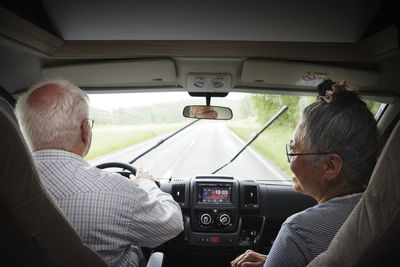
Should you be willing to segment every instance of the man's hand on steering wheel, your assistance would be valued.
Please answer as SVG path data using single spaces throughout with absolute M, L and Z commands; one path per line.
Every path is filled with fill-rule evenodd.
M 130 177 L 134 182 L 139 183 L 143 181 L 148 180 L 155 182 L 155 180 L 153 176 L 149 173 L 141 168 L 139 168 L 136 173 L 136 176 L 132 174 Z

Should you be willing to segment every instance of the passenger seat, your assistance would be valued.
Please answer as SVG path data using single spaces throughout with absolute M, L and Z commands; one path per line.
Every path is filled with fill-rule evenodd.
M 333 239 L 327 250 L 315 258 L 308 266 L 312 267 L 327 266 L 400 266 L 400 261 L 398 244 L 400 235 L 400 166 L 399 162 L 400 148 L 400 121 L 398 121 L 386 143 L 373 172 L 368 186 L 360 201 Z

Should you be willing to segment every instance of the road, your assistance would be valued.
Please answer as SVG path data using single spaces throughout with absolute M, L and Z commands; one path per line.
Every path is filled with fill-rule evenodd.
M 243 147 L 245 143 L 222 123 L 210 123 L 206 124 L 193 125 L 179 133 L 134 163 L 134 167 L 141 167 L 153 174 L 157 178 L 189 178 L 199 175 L 207 175 L 232 159 L 235 154 Z M 262 155 L 249 146 L 236 160 L 217 173 L 219 175 L 228 175 L 233 176 L 238 179 L 290 180 L 290 178 L 275 165 Z M 155 144 L 161 139 L 169 135 L 168 134 L 100 157 L 90 161 L 92 165 L 113 161 L 128 162 Z

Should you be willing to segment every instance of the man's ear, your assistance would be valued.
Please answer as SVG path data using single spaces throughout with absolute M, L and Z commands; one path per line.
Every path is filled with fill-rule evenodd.
M 82 125 L 81 136 L 81 138 L 82 142 L 86 144 L 89 140 L 89 131 L 88 122 L 89 121 L 85 120 Z
M 343 165 L 343 161 L 340 155 L 336 154 L 328 154 L 324 159 L 322 165 L 322 166 L 324 173 L 324 178 L 328 180 L 332 180 L 339 176 L 342 170 Z

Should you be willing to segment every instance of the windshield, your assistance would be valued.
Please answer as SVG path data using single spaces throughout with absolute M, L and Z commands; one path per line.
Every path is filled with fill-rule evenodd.
M 135 167 L 145 169 L 158 179 L 179 178 L 187 179 L 200 175 L 208 175 L 231 160 L 241 149 L 283 105 L 288 106 L 288 110 L 268 127 L 252 144 L 230 164 L 215 174 L 232 176 L 240 180 L 246 179 L 265 180 L 283 183 L 291 183 L 291 173 L 285 152 L 285 144 L 289 142 L 296 125 L 305 106 L 315 101 L 315 97 L 235 93 L 231 93 L 225 97 L 211 99 L 211 105 L 224 106 L 231 108 L 234 116 L 231 121 L 200 120 L 172 137 L 134 163 Z M 204 105 L 206 101 L 204 97 L 191 97 L 185 92 L 168 92 L 166 93 L 95 94 L 89 95 L 90 101 L 90 117 L 95 120 L 91 149 L 86 158 L 93 165 L 111 161 L 128 162 L 184 126 L 193 121 L 193 119 L 183 117 L 182 112 L 186 105 Z M 373 108 L 377 111 L 379 104 L 372 103 Z

